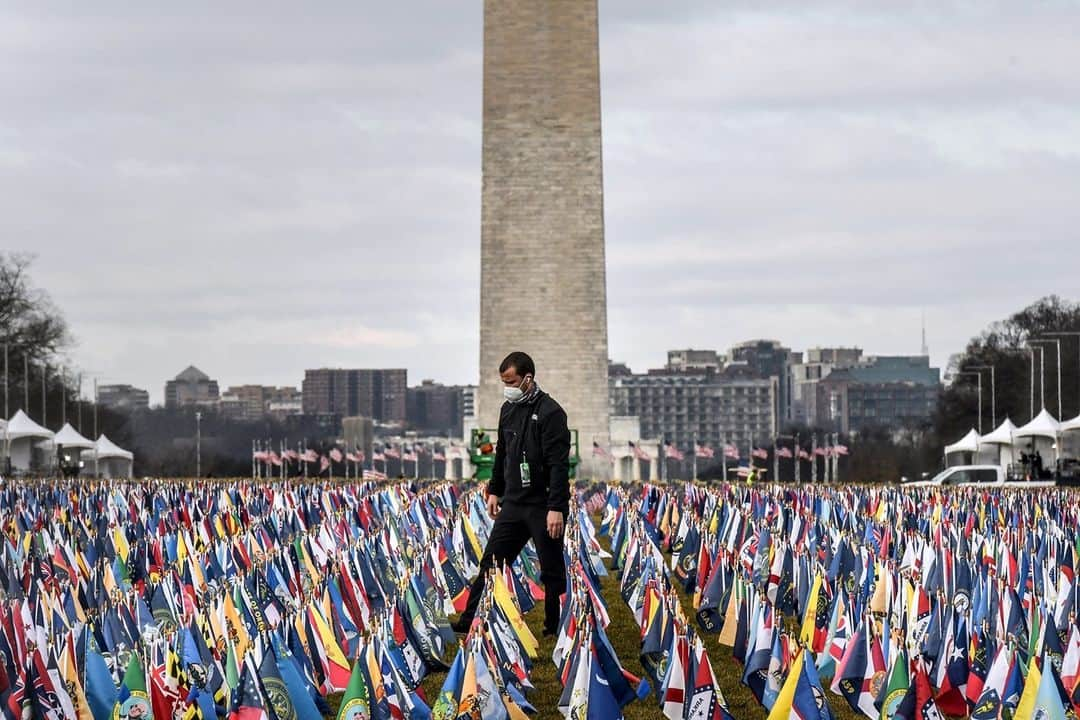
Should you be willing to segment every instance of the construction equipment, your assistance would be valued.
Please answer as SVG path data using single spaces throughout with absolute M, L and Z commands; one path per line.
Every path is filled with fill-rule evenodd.
M 497 432 L 481 428 L 476 428 L 471 431 L 470 446 L 470 459 L 474 468 L 473 479 L 486 482 L 491 478 L 495 458 L 495 447 L 492 438 Z M 580 462 L 580 455 L 577 429 L 571 429 L 571 447 L 569 459 L 569 480 L 575 480 Z

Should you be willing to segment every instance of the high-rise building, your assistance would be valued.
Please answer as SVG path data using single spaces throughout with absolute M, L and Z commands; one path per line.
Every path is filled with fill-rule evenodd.
M 756 339 L 737 344 L 731 348 L 729 356 L 731 362 L 743 362 L 761 378 L 773 377 L 777 379 L 778 393 L 775 399 L 776 404 L 775 413 L 781 427 L 792 420 L 791 403 L 792 390 L 789 366 L 801 362 L 801 354 L 793 352 L 776 340 Z
M 607 443 L 609 432 L 607 365 L 607 329 L 597 0 L 557 0 L 539 3 L 528 0 L 484 0 L 484 18 L 480 344 L 478 420 L 483 427 L 494 427 L 503 401 L 497 366 L 510 351 L 526 351 L 536 362 L 538 383 L 564 406 L 570 427 L 578 430 L 582 447 Z M 608 463 L 595 462 L 590 453 L 583 453 L 584 475 L 607 475 Z
M 99 385 L 97 389 L 98 394 L 97 401 L 100 405 L 122 411 L 149 409 L 149 396 L 148 391 L 125 384 L 111 384 L 109 385 Z
M 818 395 L 818 383 L 825 378 L 835 369 L 857 366 L 862 361 L 862 350 L 858 348 L 825 348 L 817 347 L 808 349 L 805 354 L 805 360 L 793 364 L 789 367 L 791 395 L 791 419 L 794 423 L 813 426 L 818 422 L 819 412 L 817 403 Z
M 177 408 L 187 406 L 216 406 L 220 400 L 218 383 L 196 367 L 189 366 L 172 380 L 167 382 L 165 388 L 165 407 L 170 408 Z
M 448 386 L 436 383 L 432 380 L 424 380 L 420 386 L 407 388 L 407 423 L 410 428 L 418 432 L 436 435 L 450 434 L 458 438 L 462 433 L 464 392 L 462 386 Z
M 333 369 L 324 368 L 306 370 L 302 390 L 303 412 L 310 415 L 363 416 L 385 424 L 404 424 L 406 420 L 406 405 L 407 371 L 403 369 Z
M 775 377 L 762 378 L 755 373 L 708 369 L 685 371 L 673 371 L 665 368 L 642 374 L 612 376 L 611 380 L 612 416 L 635 416 L 639 419 L 641 436 L 659 438 L 686 452 L 691 451 L 695 442 L 718 448 L 727 443 L 736 445 L 745 455 L 750 444 L 770 445 L 779 430 L 775 412 L 778 383 Z
M 856 433 L 874 427 L 892 429 L 919 427 L 931 419 L 939 401 L 941 389 L 940 369 L 930 366 L 928 356 L 880 356 L 867 358 L 855 366 L 834 370 L 817 385 L 818 425 L 832 428 L 844 433 Z

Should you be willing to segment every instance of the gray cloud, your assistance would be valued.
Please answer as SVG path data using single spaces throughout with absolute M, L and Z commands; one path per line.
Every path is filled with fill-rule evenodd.
M 36 277 L 66 311 L 79 341 L 72 360 L 108 379 L 145 385 L 159 398 L 164 380 L 193 361 L 223 382 L 298 383 L 306 366 L 407 366 L 413 375 L 466 383 L 477 378 L 482 4 L 441 2 L 383 3 L 118 3 L 90 4 L 23 2 L 0 12 L 0 229 L 6 247 L 37 251 Z M 723 347 L 747 337 L 776 336 L 796 347 L 825 343 L 857 344 L 878 352 L 915 352 L 923 308 L 938 363 L 989 322 L 1047 292 L 1076 295 L 1080 168 L 1080 50 L 1071 31 L 1080 21 L 1080 7 L 1071 2 L 834 3 L 707 3 L 604 0 L 601 23 L 611 354 L 640 368 L 658 363 L 669 346 Z

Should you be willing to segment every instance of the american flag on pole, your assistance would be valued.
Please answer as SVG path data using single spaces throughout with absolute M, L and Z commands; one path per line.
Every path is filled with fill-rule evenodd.
M 417 462 L 418 456 L 415 450 L 410 449 L 401 455 L 401 460 L 404 462 Z
M 793 458 L 793 453 L 789 448 L 783 447 L 778 447 L 776 450 L 776 456 L 783 458 Z
M 325 456 L 320 456 L 320 468 L 319 472 L 321 473 L 326 471 L 330 467 L 330 463 L 329 459 Z
M 669 459 L 674 459 L 680 461 L 684 459 L 684 454 L 670 442 L 665 444 L 665 457 Z
M 812 455 L 805 450 L 800 448 L 798 452 L 798 457 L 803 460 L 810 460 Z
M 739 451 L 735 446 L 731 445 L 727 445 L 724 449 L 724 454 L 726 458 L 733 459 L 739 459 Z
M 297 451 L 289 449 L 285 451 L 282 455 L 283 458 L 293 462 L 300 461 L 300 455 Z
M 344 457 L 338 448 L 335 447 L 330 450 L 329 455 L 330 459 L 338 463 L 342 462 Z
M 350 452 L 346 452 L 345 457 L 349 462 L 362 462 L 357 454 Z
M 446 461 L 446 456 L 443 452 L 437 451 L 433 455 L 433 461 Z
M 639 447 L 632 441 L 628 441 L 629 446 L 634 457 L 640 460 L 648 460 L 649 458 L 648 453 Z
M 282 462 L 279 456 L 275 452 L 271 451 L 268 456 L 270 463 L 276 466 L 281 466 Z
M 364 469 L 362 472 L 362 480 L 386 480 L 387 476 L 383 473 L 375 470 Z
M 695 449 L 695 453 L 697 457 L 702 458 L 713 458 L 715 454 L 713 449 L 711 447 L 700 445 L 696 445 Z
M 754 448 L 751 454 L 753 458 L 762 459 L 768 459 L 768 451 L 762 448 Z
M 601 457 L 610 458 L 611 457 L 609 452 L 595 441 L 593 443 L 593 448 L 592 452 L 593 456 L 597 456 Z
M 385 457 L 395 459 L 401 459 L 401 454 L 397 447 L 393 445 L 391 445 L 385 449 L 384 453 Z
M 827 456 L 826 448 L 822 447 L 814 448 L 814 455 L 819 456 Z
M 269 457 L 269 453 L 264 451 L 257 451 L 253 453 L 253 459 L 259 462 L 263 462 L 267 461 Z
M 838 445 L 834 448 L 836 455 L 841 456 L 845 456 L 849 454 L 849 450 L 847 446 L 843 445 Z
M 384 453 L 377 451 L 373 452 L 373 462 L 377 461 L 378 462 L 385 462 L 386 459 Z
M 312 449 L 308 449 L 301 455 L 301 459 L 305 462 L 319 462 L 319 455 Z

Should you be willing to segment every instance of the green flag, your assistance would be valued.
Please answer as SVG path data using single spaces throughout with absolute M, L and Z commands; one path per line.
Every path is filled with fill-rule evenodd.
M 124 677 L 117 702 L 113 710 L 113 720 L 128 720 L 128 718 L 140 718 L 144 720 L 153 720 L 153 714 L 150 699 L 147 693 L 145 675 L 138 654 L 132 652 Z
M 908 655 L 902 647 L 894 662 L 888 681 L 885 697 L 880 710 L 880 720 L 893 720 L 910 687 Z
M 365 720 L 370 717 L 370 710 L 369 691 L 361 667 L 361 661 L 357 660 L 353 666 L 350 679 L 341 703 L 336 720 Z

